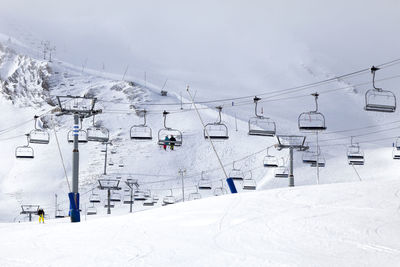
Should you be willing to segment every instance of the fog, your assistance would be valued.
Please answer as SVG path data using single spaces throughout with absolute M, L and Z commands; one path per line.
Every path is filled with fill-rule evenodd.
M 343 1 L 266 1 L 257 0 L 243 1 L 226 0 L 214 1 L 207 0 L 199 1 L 142 1 L 130 0 L 108 1 L 100 0 L 70 1 L 35 0 L 1 0 L 0 19 L 0 31 L 18 38 L 28 38 L 26 34 L 38 40 L 48 40 L 57 47 L 56 56 L 79 66 L 87 62 L 87 67 L 101 70 L 104 65 L 105 71 L 122 74 L 129 64 L 129 75 L 142 79 L 145 71 L 150 82 L 160 85 L 168 78 L 168 87 L 177 89 L 189 84 L 207 92 L 215 92 L 218 88 L 234 87 L 253 92 L 271 86 L 285 88 L 299 81 L 287 79 L 286 73 L 292 66 L 300 64 L 317 64 L 336 74 L 345 73 L 400 57 L 400 1 L 395 0 L 367 1 L 363 0 Z M 200 93 L 200 97 L 211 98 L 206 95 Z

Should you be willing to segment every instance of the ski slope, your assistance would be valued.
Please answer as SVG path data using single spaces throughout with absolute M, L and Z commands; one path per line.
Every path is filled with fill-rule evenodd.
M 47 221 L 43 226 L 36 223 L 8 223 L 0 224 L 0 233 L 2 240 L 0 247 L 0 266 L 213 266 L 398 266 L 400 260 L 400 209 L 400 183 L 396 178 L 378 181 L 346 183 L 326 185 L 276 189 L 245 194 L 228 195 L 187 202 L 127 215 L 97 218 L 91 217 L 78 224 L 71 224 L 67 219 Z

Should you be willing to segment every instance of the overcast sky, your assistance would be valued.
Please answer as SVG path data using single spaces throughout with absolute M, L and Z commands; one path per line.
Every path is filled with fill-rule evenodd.
M 129 74 L 141 78 L 146 70 L 150 81 L 162 85 L 162 81 L 167 78 L 171 87 L 183 87 L 187 82 L 199 88 L 217 89 L 222 86 L 240 86 L 245 90 L 269 85 L 286 87 L 292 85 L 284 74 L 294 65 L 303 63 L 308 64 L 316 63 L 337 74 L 344 73 L 400 57 L 400 0 L 363 0 L 307 1 L 215 0 L 189 1 L 163 0 L 159 1 L 113 0 L 67 0 L 0 0 L 0 32 L 17 35 L 16 29 L 29 30 L 39 39 L 47 39 L 57 46 L 57 56 L 80 66 L 87 59 L 88 68 L 101 69 L 103 62 L 107 71 L 121 73 L 129 63 Z M 271 75 L 275 81 L 270 83 Z

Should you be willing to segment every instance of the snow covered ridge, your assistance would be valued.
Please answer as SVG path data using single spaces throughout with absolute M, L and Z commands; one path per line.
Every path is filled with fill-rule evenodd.
M 49 101 L 49 95 L 51 70 L 47 62 L 36 60 L 28 56 L 19 54 L 5 43 L 0 43 L 0 93 L 8 100 L 12 101 L 12 103 L 21 106 L 42 106 L 44 101 Z
M 398 209 L 400 198 L 400 181 L 392 180 L 348 183 L 276 189 L 245 194 L 228 195 L 192 201 L 128 215 L 98 218 L 91 217 L 79 224 L 72 224 L 66 219 L 48 221 L 44 224 L 32 223 L 8 223 L 0 224 L 0 234 L 2 238 L 0 245 L 0 266 L 7 266 L 198 266 L 313 266 L 317 267 L 334 266 L 381 266 L 390 267 L 399 266 L 400 258 L 400 214 Z

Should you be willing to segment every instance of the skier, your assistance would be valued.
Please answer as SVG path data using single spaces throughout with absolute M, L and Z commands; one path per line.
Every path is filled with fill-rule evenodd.
M 174 146 L 176 141 L 176 139 L 172 134 L 171 137 L 169 140 L 171 141 L 170 144 L 170 149 L 173 150 L 174 150 Z
M 165 136 L 163 148 L 165 151 L 166 149 L 169 144 L 168 140 L 169 141 L 170 140 L 168 136 L 169 135 Z
M 44 217 L 45 213 L 43 209 L 41 208 L 39 208 L 38 211 L 39 219 L 39 223 L 42 221 L 44 224 Z

